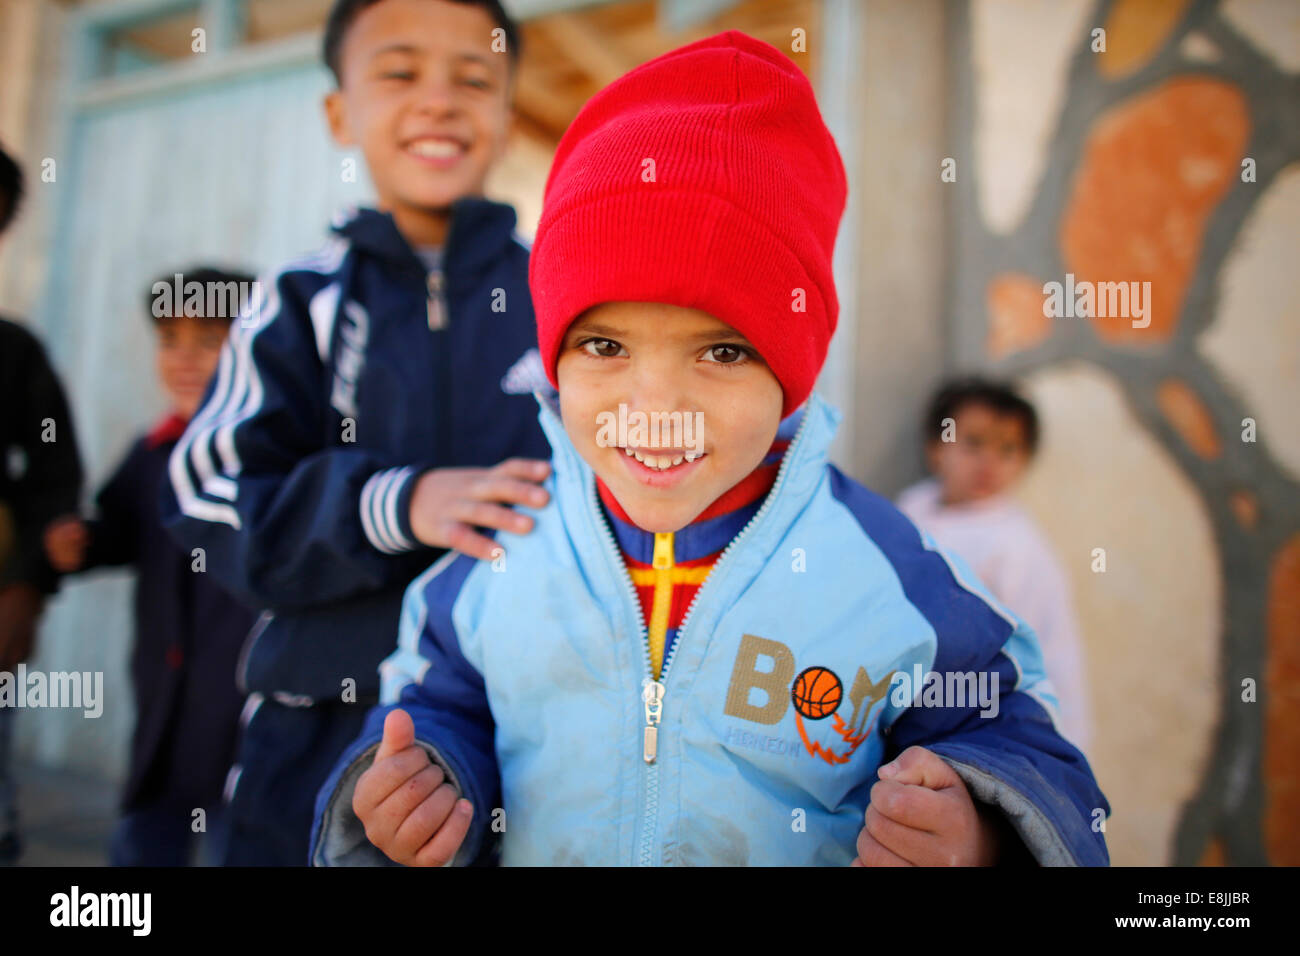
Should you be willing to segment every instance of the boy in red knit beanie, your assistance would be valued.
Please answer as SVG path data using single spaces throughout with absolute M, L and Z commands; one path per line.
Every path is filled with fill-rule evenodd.
M 1018 859 L 1056 864 L 1105 864 L 1105 839 L 1089 825 L 1109 809 L 1083 756 L 1056 731 L 1056 704 L 1033 633 L 890 505 L 825 462 L 839 416 L 811 391 L 838 319 L 831 255 L 847 189 L 842 163 L 805 77 L 778 50 L 734 31 L 684 47 L 638 68 L 593 98 L 563 137 L 551 172 L 530 270 L 543 362 L 559 406 L 540 390 L 541 419 L 555 452 L 551 504 L 536 511 L 533 535 L 497 534 L 498 566 L 451 555 L 411 584 L 397 650 L 385 663 L 383 700 L 318 797 L 313 863 L 438 865 L 493 859 L 509 864 L 988 864 Z

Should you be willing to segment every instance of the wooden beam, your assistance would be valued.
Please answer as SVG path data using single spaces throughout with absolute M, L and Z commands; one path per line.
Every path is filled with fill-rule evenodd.
M 530 24 L 532 30 L 544 33 L 557 49 L 575 65 L 589 75 L 601 88 L 639 64 L 619 50 L 613 37 L 596 29 L 588 20 L 574 14 L 558 14 Z
M 550 125 L 539 122 L 529 114 L 516 108 L 515 129 L 517 136 L 550 144 L 552 148 L 557 143 L 564 130 L 557 130 Z
M 551 86 L 544 82 L 537 82 L 521 74 L 515 84 L 515 107 L 520 116 L 541 128 L 553 139 L 558 139 L 568 127 L 574 115 L 563 97 L 559 96 Z

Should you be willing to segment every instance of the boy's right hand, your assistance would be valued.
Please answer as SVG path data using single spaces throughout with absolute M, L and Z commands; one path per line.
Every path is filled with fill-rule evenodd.
M 446 780 L 443 770 L 432 762 L 427 752 L 415 742 L 413 721 L 405 711 L 398 709 L 387 714 L 382 740 L 371 767 L 358 778 L 352 801 L 353 810 L 364 825 L 367 839 L 391 859 L 406 866 L 443 866 L 453 859 L 467 834 L 473 811 L 468 800 L 460 799 L 458 790 Z
M 491 468 L 446 468 L 429 470 L 419 476 L 410 504 L 410 524 L 416 539 L 427 546 L 454 549 L 478 559 L 491 560 L 500 546 L 489 538 L 474 531 L 475 526 L 522 534 L 531 530 L 534 520 L 505 506 L 515 504 L 539 508 L 547 503 L 549 496 L 539 485 L 551 471 L 549 463 L 541 460 L 516 458 L 507 460 Z
M 89 530 L 81 518 L 75 515 L 66 515 L 53 519 L 47 526 L 44 533 L 44 545 L 47 557 L 52 567 L 63 574 L 78 571 L 83 565 L 89 542 Z

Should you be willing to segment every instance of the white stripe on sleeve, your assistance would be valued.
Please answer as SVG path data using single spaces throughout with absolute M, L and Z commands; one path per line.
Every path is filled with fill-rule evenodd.
M 397 520 L 397 503 L 403 483 L 413 471 L 411 467 L 405 466 L 378 471 L 368 479 L 362 489 L 359 502 L 360 515 L 364 532 L 367 538 L 376 549 L 387 554 L 395 554 L 414 549 L 419 546 L 401 533 Z
M 231 505 L 202 498 L 201 494 L 231 502 L 236 501 L 242 465 L 235 444 L 235 430 L 260 411 L 264 397 L 263 383 L 251 353 L 257 336 L 272 324 L 281 312 L 278 276 L 256 283 L 254 294 L 232 328 L 219 362 L 218 381 L 211 397 L 192 422 L 171 456 L 169 472 L 181 512 L 191 517 L 241 528 L 238 512 Z M 288 264 L 282 272 L 313 271 L 326 275 L 338 271 L 349 247 L 347 240 L 336 239 L 327 244 L 318 254 Z M 219 471 L 213 460 L 214 449 L 222 464 Z M 314 327 L 314 335 L 319 343 L 319 331 Z
M 410 467 L 403 467 L 387 490 L 387 499 L 384 509 L 385 522 L 390 536 L 401 550 L 413 550 L 419 546 L 402 532 L 397 508 L 399 499 L 406 484 L 411 479 L 414 469 Z

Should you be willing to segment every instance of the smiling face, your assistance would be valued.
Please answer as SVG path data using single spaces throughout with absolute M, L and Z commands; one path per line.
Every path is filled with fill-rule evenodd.
M 481 7 L 434 0 L 383 0 L 363 10 L 351 24 L 340 50 L 341 87 L 326 98 L 326 110 L 334 140 L 343 146 L 360 146 L 376 190 L 380 208 L 391 212 L 401 232 L 414 244 L 439 244 L 445 241 L 451 204 L 461 196 L 481 195 L 488 170 L 504 151 L 511 121 L 509 54 L 491 50 L 494 21 Z
M 560 347 L 557 370 L 562 419 L 570 440 L 638 527 L 653 532 L 678 531 L 755 469 L 768 452 L 780 423 L 783 393 L 779 382 L 751 344 L 730 326 L 699 310 L 661 304 L 618 302 L 592 307 L 572 323 Z M 627 422 L 625 429 L 607 427 L 620 418 Z
M 162 318 L 157 324 L 156 371 L 172 409 L 183 418 L 191 419 L 197 410 L 208 383 L 217 368 L 220 353 L 228 332 L 227 323 L 219 320 L 207 320 L 186 316 Z

